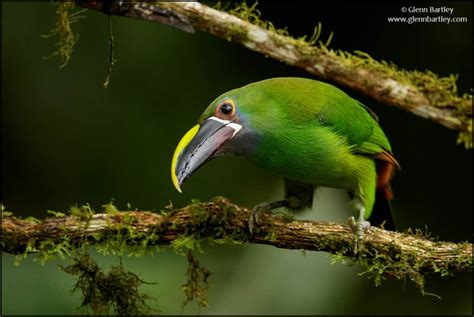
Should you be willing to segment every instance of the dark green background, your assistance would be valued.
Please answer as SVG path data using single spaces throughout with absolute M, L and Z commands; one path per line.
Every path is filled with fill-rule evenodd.
M 280 197 L 283 188 L 279 178 L 253 166 L 242 158 L 232 157 L 219 158 L 201 169 L 184 187 L 184 194 L 178 194 L 172 186 L 169 174 L 170 158 L 179 139 L 194 123 L 207 104 L 224 91 L 258 80 L 280 76 L 312 77 L 303 72 L 205 33 L 187 34 L 168 26 L 120 17 L 113 17 L 117 61 L 108 90 L 101 87 L 107 70 L 108 47 L 107 20 L 105 15 L 89 11 L 86 18 L 73 26 L 81 37 L 66 68 L 58 69 L 59 61 L 41 59 L 54 50 L 54 39 L 41 39 L 55 23 L 55 7 L 49 3 L 2 3 L 2 203 L 18 215 L 46 217 L 46 210 L 66 210 L 70 205 L 88 203 L 98 209 L 113 198 L 119 207 L 125 208 L 127 202 L 143 210 L 159 210 L 171 200 L 179 207 L 194 198 L 205 200 L 220 194 L 246 206 Z M 406 313 L 425 314 L 472 314 L 472 274 L 458 274 L 452 277 L 428 277 L 426 290 L 441 295 L 442 299 L 422 295 L 408 282 L 387 280 L 377 289 L 372 281 L 357 275 L 362 268 L 331 264 L 327 254 L 284 250 L 266 246 L 244 245 L 206 247 L 198 259 L 213 272 L 209 294 L 210 307 L 201 313 L 308 314 Z M 376 58 L 390 60 L 407 69 L 429 69 L 441 75 L 458 72 L 460 91 L 468 91 L 472 85 L 472 2 L 439 4 L 455 8 L 455 16 L 468 16 L 469 22 L 462 24 L 389 24 L 385 18 L 400 15 L 401 4 L 389 4 L 344 2 L 312 6 L 284 2 L 260 5 L 265 17 L 278 26 L 287 26 L 294 35 L 311 34 L 313 26 L 319 21 L 323 23 L 323 39 L 334 30 L 333 48 L 366 51 Z M 472 240 L 472 153 L 455 144 L 456 132 L 348 91 L 376 112 L 402 166 L 393 183 L 395 218 L 400 228 L 427 228 L 442 240 L 459 241 Z M 75 280 L 56 269 L 59 260 L 42 266 L 28 258 L 18 267 L 13 266 L 14 256 L 2 254 L 2 314 L 73 314 L 80 301 L 79 296 L 70 294 Z M 185 281 L 186 259 L 171 252 L 163 252 L 147 258 L 124 258 L 124 265 L 144 279 L 158 283 L 143 288 L 155 298 L 162 313 L 179 313 L 184 296 L 179 288 Z M 342 193 L 326 190 L 317 194 L 320 199 L 316 212 L 306 213 L 301 217 L 344 221 L 349 216 Z M 118 263 L 118 257 L 95 256 L 105 266 Z M 197 307 L 192 303 L 183 312 L 198 313 Z

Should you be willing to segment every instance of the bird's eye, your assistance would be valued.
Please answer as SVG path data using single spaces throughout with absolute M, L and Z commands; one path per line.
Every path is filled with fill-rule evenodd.
M 230 114 L 234 111 L 234 107 L 231 103 L 225 102 L 220 107 L 220 112 L 225 115 L 229 115 Z
M 226 99 L 221 102 L 218 105 L 215 109 L 215 113 L 214 115 L 218 118 L 225 120 L 235 120 L 239 118 L 236 118 L 236 106 L 233 100 L 231 99 Z

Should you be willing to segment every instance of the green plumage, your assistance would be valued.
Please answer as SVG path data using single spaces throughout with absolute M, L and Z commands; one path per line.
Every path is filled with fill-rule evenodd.
M 200 122 L 212 116 L 216 108 L 223 100 L 230 99 L 235 103 L 239 122 L 256 135 L 256 143 L 247 156 L 257 164 L 289 179 L 314 186 L 324 186 L 347 189 L 365 209 L 365 218 L 369 218 L 374 203 L 377 183 L 377 177 L 375 159 L 381 153 L 391 153 L 391 148 L 388 140 L 372 113 L 366 108 L 341 90 L 331 85 L 314 80 L 299 78 L 275 78 L 254 83 L 228 92 L 218 97 L 202 115 Z

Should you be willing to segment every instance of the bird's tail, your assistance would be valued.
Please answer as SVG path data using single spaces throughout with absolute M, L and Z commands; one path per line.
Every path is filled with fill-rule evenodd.
M 376 192 L 375 202 L 374 205 L 373 210 L 368 220 L 374 226 L 379 226 L 383 224 L 384 229 L 388 230 L 395 231 L 396 229 L 395 223 L 392 215 L 390 202 L 387 193 L 390 189 L 388 188 L 378 188 Z
M 375 201 L 371 215 L 368 220 L 370 221 L 371 225 L 378 226 L 384 224 L 384 228 L 395 232 L 396 228 L 391 209 L 390 200 L 394 197 L 391 189 L 390 182 L 396 168 L 400 166 L 398 164 L 393 158 L 393 161 L 379 161 L 377 165 L 377 175 L 378 175 Z

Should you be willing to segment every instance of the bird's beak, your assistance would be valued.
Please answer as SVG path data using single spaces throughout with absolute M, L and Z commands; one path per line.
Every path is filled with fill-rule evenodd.
M 190 129 L 183 137 L 178 144 L 175 151 L 172 159 L 171 172 L 172 181 L 176 189 L 182 193 L 181 187 L 185 180 L 191 176 L 196 170 L 206 162 L 213 158 L 226 142 L 233 138 L 239 132 L 242 127 L 240 124 L 226 120 L 223 120 L 216 117 L 210 117 L 210 118 Z

